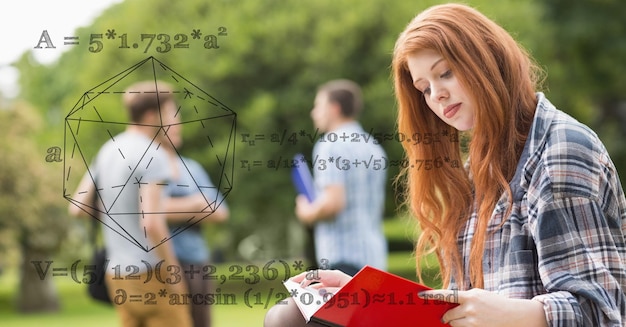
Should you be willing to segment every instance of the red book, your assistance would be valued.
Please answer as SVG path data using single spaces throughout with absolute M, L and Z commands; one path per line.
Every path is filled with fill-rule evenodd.
M 302 288 L 299 284 L 288 280 L 284 282 L 285 286 L 290 293 L 307 321 L 313 321 L 328 326 L 359 327 L 376 326 L 413 327 L 426 326 L 430 327 L 447 326 L 441 323 L 441 318 L 446 311 L 459 305 L 455 303 L 449 303 L 435 297 L 428 299 L 419 298 L 417 293 L 431 288 L 380 270 L 367 265 L 355 275 L 350 281 L 334 294 L 327 293 L 322 295 L 317 288 L 310 287 Z

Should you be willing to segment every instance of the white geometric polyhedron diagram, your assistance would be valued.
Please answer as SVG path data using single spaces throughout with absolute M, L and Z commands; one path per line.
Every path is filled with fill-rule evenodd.
M 141 177 L 130 178 L 138 166 L 148 167 L 156 151 L 166 151 L 155 140 L 158 133 L 167 135 L 168 125 L 155 125 L 153 142 L 137 162 L 128 162 L 129 170 L 127 176 L 106 176 L 96 178 L 89 169 L 89 164 L 94 160 L 98 150 L 81 145 L 90 134 L 82 133 L 85 129 L 94 129 L 112 139 L 120 128 L 129 124 L 128 119 L 120 121 L 120 114 L 112 115 L 112 110 L 124 110 L 120 108 L 107 108 L 101 107 L 103 101 L 110 97 L 122 98 L 130 81 L 146 80 L 146 76 L 154 80 L 156 90 L 158 81 L 168 83 L 176 97 L 177 114 L 181 117 L 180 124 L 190 125 L 198 124 L 198 134 L 195 143 L 202 142 L 206 143 L 207 157 L 212 167 L 219 167 L 219 177 L 214 180 L 214 185 L 199 185 L 197 180 L 191 175 L 174 144 L 169 144 L 176 150 L 177 158 L 185 169 L 179 174 L 186 174 L 195 182 L 191 185 L 167 185 L 171 188 L 183 188 L 187 190 L 200 191 L 206 200 L 206 209 L 200 212 L 184 212 L 190 216 L 185 223 L 171 233 L 171 238 L 213 213 L 232 190 L 234 163 L 236 113 L 216 99 L 153 57 L 149 57 L 123 71 L 83 94 L 83 95 L 65 119 L 64 170 L 64 197 L 74 205 L 91 214 L 96 219 L 145 251 L 149 251 L 168 240 L 164 239 L 157 245 L 148 241 L 147 235 L 131 235 L 122 227 L 121 220 L 133 215 L 149 215 L 155 213 L 145 212 L 116 212 L 114 205 L 115 200 L 106 200 L 99 195 L 104 186 L 119 190 L 118 198 L 124 190 L 135 187 L 141 187 Z M 93 182 L 88 190 L 76 190 L 77 194 L 95 189 L 95 205 L 91 203 L 82 203 L 74 199 L 69 188 L 82 178 L 81 173 L 71 173 L 86 168 Z M 107 224 L 100 219 L 100 215 L 107 215 L 113 223 Z M 218 149 L 214 144 L 216 140 L 221 140 L 222 147 Z M 120 155 L 124 159 L 124 149 L 119 149 Z M 219 124 L 223 128 L 210 128 Z M 106 179 L 106 183 L 100 182 L 100 178 Z M 220 192 L 224 197 L 217 197 Z M 224 130 L 231 130 L 225 134 Z

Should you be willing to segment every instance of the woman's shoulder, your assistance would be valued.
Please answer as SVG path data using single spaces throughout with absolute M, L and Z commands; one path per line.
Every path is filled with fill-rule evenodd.
M 558 109 L 540 93 L 538 96 L 538 104 L 536 109 L 535 116 L 529 135 L 530 149 L 531 153 L 541 152 L 543 155 L 543 159 L 549 162 L 556 161 L 562 164 L 567 164 L 569 160 L 573 160 L 606 155 L 606 150 L 603 144 L 595 132 L 590 128 L 563 111 Z
M 533 175 L 544 180 L 550 187 L 552 192 L 556 192 L 564 196 L 576 195 L 589 196 L 596 196 L 600 188 L 599 184 L 607 182 L 615 172 L 615 168 L 604 145 L 593 130 L 564 112 L 551 105 L 544 105 L 540 104 L 537 109 L 536 117 L 531 134 L 531 160 L 535 162 L 533 166 L 539 169 Z

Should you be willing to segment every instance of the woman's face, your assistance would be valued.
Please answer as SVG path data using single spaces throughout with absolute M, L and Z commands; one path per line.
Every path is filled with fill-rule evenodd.
M 474 116 L 475 106 L 464 89 L 463 89 L 454 73 L 450 68 L 447 62 L 440 54 L 433 50 L 422 50 L 408 56 L 408 66 L 413 82 L 414 87 L 423 95 L 428 106 L 441 120 L 460 131 L 466 131 L 474 128 Z

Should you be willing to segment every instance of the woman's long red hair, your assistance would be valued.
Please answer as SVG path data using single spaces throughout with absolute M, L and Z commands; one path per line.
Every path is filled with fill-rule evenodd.
M 412 163 L 416 160 L 433 159 L 443 160 L 444 164 L 439 168 L 427 170 L 407 167 L 400 176 L 406 183 L 406 199 L 408 206 L 419 222 L 422 232 L 416 245 L 417 271 L 421 280 L 420 258 L 433 251 L 437 253 L 445 287 L 453 276 L 461 288 L 466 288 L 461 250 L 458 243 L 459 233 L 474 210 L 477 214 L 477 225 L 469 256 L 469 279 L 472 287 L 483 287 L 482 260 L 488 222 L 501 195 L 506 193 L 510 202 L 512 197 L 509 182 L 513 176 L 534 116 L 538 70 L 528 55 L 504 29 L 474 9 L 463 5 L 448 4 L 431 7 L 414 18 L 400 35 L 395 46 L 392 63 L 395 91 L 399 109 L 398 120 L 398 132 L 408 136 L 417 133 L 456 133 L 455 129 L 440 120 L 428 107 L 422 94 L 415 89 L 407 64 L 407 56 L 420 50 L 431 49 L 441 54 L 466 92 L 470 95 L 475 107 L 475 114 L 469 149 L 469 171 L 451 166 L 448 162 L 461 161 L 461 151 L 458 142 L 449 137 L 442 137 L 440 142 L 433 144 L 403 145 L 408 160 Z

